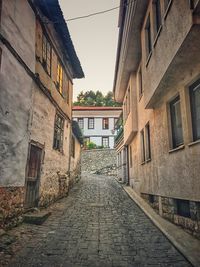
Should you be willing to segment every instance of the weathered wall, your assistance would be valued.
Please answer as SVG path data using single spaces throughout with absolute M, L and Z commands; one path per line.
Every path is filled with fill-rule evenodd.
M 50 91 L 52 96 L 63 111 L 71 120 L 72 110 L 72 98 L 73 90 L 71 73 L 68 71 L 67 64 L 65 64 L 62 54 L 62 51 L 56 38 L 58 38 L 57 33 L 53 29 L 53 25 L 50 23 L 46 25 L 46 30 L 50 37 L 50 43 L 52 50 L 51 71 L 51 75 L 48 75 L 44 68 L 42 64 L 42 48 L 43 32 L 42 27 L 38 19 L 36 22 L 36 73 L 38 73 L 40 79 L 46 88 Z M 63 92 L 62 96 L 56 87 L 57 77 L 57 67 L 58 61 L 62 63 L 63 71 Z M 69 92 L 69 103 L 67 100 L 67 95 Z
M 44 146 L 44 150 L 45 154 L 44 159 L 42 166 L 41 176 L 40 181 L 40 198 L 41 196 L 40 204 L 45 204 L 52 201 L 58 197 L 60 193 L 60 179 L 64 179 L 65 175 L 66 182 L 68 186 L 68 182 L 69 184 L 67 173 L 69 170 L 69 153 L 71 124 L 66 120 L 64 125 L 63 148 L 63 152 L 58 151 L 53 149 L 54 128 L 56 109 L 52 104 L 48 98 L 36 87 L 34 91 L 33 106 L 33 113 L 31 129 L 31 140 L 38 142 Z
M 81 153 L 82 153 L 81 149 L 81 145 L 75 136 L 75 153 L 74 157 L 72 156 L 71 155 L 70 170 L 70 186 L 77 182 L 81 177 Z
M 31 79 L 15 58 L 4 45 L 0 41 L 0 45 L 2 49 L 2 59 L 0 73 L 0 147 L 0 186 L 24 186 L 25 178 L 25 169 L 28 149 L 29 129 L 29 118 L 31 110 L 33 83 Z M 1 31 L 2 33 L 14 47 L 17 52 L 23 59 L 30 69 L 34 71 L 35 53 L 35 18 L 32 10 L 26 0 L 17 1 L 7 0 L 8 1 L 3 1 L 1 23 Z M 26 22 L 26 27 L 23 27 L 25 20 Z
M 175 0 L 171 5 L 170 9 L 166 17 L 164 18 L 165 11 L 163 9 L 162 16 L 162 27 L 158 36 L 154 29 L 154 19 L 153 14 L 152 1 L 149 1 L 149 7 L 147 11 L 143 26 L 141 35 L 142 45 L 142 62 L 143 84 L 145 91 L 144 97 L 145 101 L 145 105 L 147 105 L 154 94 L 161 80 L 165 74 L 183 42 L 191 28 L 192 24 L 192 12 L 188 1 L 181 1 Z M 148 17 L 150 11 L 151 21 L 152 47 L 152 56 L 151 54 L 148 64 L 147 62 L 147 58 L 145 38 L 145 33 L 146 21 Z M 181 71 L 183 72 L 184 63 L 182 63 L 182 70 L 174 69 L 173 77 L 167 77 L 172 80 L 176 79 L 177 75 L 174 71 L 178 71 L 178 75 L 182 75 Z M 187 56 L 195 52 L 187 49 Z M 185 66 L 190 62 L 188 61 Z
M 11 226 L 17 225 L 22 219 L 21 214 L 22 214 L 24 210 L 23 206 L 24 198 L 24 187 L 1 187 L 0 190 L 0 229 L 3 228 L 8 228 Z
M 116 151 L 115 150 L 107 149 L 98 149 L 96 150 L 88 150 L 82 151 L 81 163 L 82 173 L 87 172 L 99 172 L 103 173 L 107 169 L 109 173 L 109 167 L 111 172 L 113 170 L 111 169 L 116 169 L 117 157 Z M 116 175 L 116 171 L 113 173 L 111 174 Z

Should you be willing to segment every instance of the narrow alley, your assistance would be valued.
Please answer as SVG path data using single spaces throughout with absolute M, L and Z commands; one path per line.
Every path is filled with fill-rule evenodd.
M 66 266 L 85 266 L 90 267 L 100 266 L 104 267 L 109 266 L 135 266 L 139 267 L 150 266 L 178 266 L 182 267 L 191 266 L 144 214 L 129 197 L 118 182 L 112 177 L 90 174 L 82 179 L 70 192 L 68 197 L 61 200 L 55 210 L 45 223 L 41 226 L 32 226 L 35 235 L 28 241 L 24 242 L 23 246 L 8 266 L 14 267 L 41 266 L 45 267 L 53 266 L 57 267 Z

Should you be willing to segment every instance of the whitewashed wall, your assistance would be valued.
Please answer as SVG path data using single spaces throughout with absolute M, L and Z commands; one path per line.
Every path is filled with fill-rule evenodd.
M 103 117 L 94 117 L 94 129 L 88 129 L 88 116 L 87 118 L 85 117 L 83 118 L 84 122 L 84 126 L 82 130 L 84 137 L 90 137 L 90 141 L 95 143 L 96 145 L 101 146 L 102 144 L 102 136 L 109 137 L 109 146 L 110 148 L 114 148 L 114 137 L 116 133 L 116 131 L 113 132 L 114 128 L 114 117 L 109 117 L 105 116 Z M 103 129 L 103 121 L 102 123 L 103 118 L 109 118 L 109 129 Z M 74 120 L 78 121 L 78 118 L 75 117 Z M 81 118 L 81 117 L 82 116 L 78 117 Z

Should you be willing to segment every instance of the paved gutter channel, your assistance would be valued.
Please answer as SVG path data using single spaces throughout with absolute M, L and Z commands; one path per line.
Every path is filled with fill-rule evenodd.
M 140 196 L 135 193 L 133 189 L 129 186 L 125 186 L 119 182 L 115 179 L 121 186 L 128 195 L 135 203 L 147 216 L 153 223 L 166 237 L 189 262 L 195 267 L 200 267 L 200 241 L 184 231 L 184 230 L 177 226 L 164 219 L 153 210 Z

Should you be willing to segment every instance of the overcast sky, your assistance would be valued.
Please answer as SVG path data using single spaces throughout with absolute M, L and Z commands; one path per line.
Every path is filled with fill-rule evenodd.
M 117 9 L 108 13 L 99 15 L 93 17 L 67 22 L 68 26 L 74 46 L 81 63 L 86 78 L 78 80 L 79 79 L 74 80 L 74 100 L 81 90 L 87 91 L 88 90 L 100 90 L 105 93 L 111 90 L 112 91 L 114 75 L 115 62 L 118 36 L 118 19 L 119 9 Z M 65 19 L 86 15 L 119 6 L 119 0 L 59 0 Z

